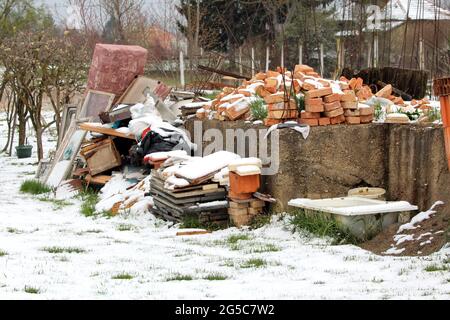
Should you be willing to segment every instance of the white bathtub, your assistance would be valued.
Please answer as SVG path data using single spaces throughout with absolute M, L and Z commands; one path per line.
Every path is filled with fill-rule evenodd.
M 289 206 L 304 209 L 307 215 L 321 214 L 326 217 L 335 219 L 344 229 L 360 239 L 365 240 L 376 235 L 391 225 L 399 222 L 400 215 L 408 214 L 418 210 L 418 207 L 412 205 L 407 202 L 389 202 L 357 197 L 348 197 L 344 198 L 338 198 L 318 200 L 304 199 L 297 199 L 289 202 Z

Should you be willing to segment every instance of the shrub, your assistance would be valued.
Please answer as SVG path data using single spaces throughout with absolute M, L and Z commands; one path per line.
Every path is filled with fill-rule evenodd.
M 252 114 L 252 116 L 255 120 L 259 120 L 261 121 L 265 120 L 268 116 L 268 111 L 266 106 L 264 100 L 260 99 L 257 99 L 249 104 L 250 109 Z

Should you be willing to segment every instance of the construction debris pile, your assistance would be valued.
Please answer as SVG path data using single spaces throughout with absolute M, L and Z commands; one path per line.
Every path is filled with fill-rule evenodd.
M 266 201 L 273 201 L 268 196 L 258 195 L 262 164 L 258 159 L 242 159 L 236 154 L 222 151 L 202 158 L 192 156 L 196 148 L 184 131 L 178 127 L 180 114 L 192 114 L 191 108 L 182 108 L 188 103 L 196 105 L 207 100 L 200 98 L 200 102 L 194 102 L 194 94 L 187 92 L 173 93 L 172 89 L 157 81 L 142 76 L 147 55 L 146 50 L 139 47 L 108 45 L 98 45 L 95 51 L 86 94 L 83 105 L 78 107 L 73 118 L 65 120 L 69 123 L 53 160 L 41 176 L 42 181 L 56 190 L 61 197 L 76 195 L 85 185 L 100 188 L 99 201 L 95 207 L 96 213 L 113 215 L 122 214 L 152 213 L 163 219 L 175 222 L 185 222 L 191 218 L 205 225 L 229 226 L 230 217 L 237 226 L 247 225 L 257 215 L 262 213 Z M 254 194 L 261 196 L 262 200 L 255 199 Z M 229 196 L 232 200 L 231 210 Z
M 297 65 L 293 73 L 279 67 L 277 71 L 270 71 L 256 74 L 251 80 L 244 82 L 239 88 L 226 88 L 212 101 L 190 105 L 191 110 L 196 110 L 196 115 L 199 120 L 210 119 L 225 121 L 245 120 L 250 121 L 263 121 L 266 126 L 271 126 L 290 121 L 295 121 L 301 124 L 312 126 L 326 126 L 346 123 L 351 125 L 366 124 L 374 121 L 396 123 L 402 123 L 419 120 L 433 122 L 439 114 L 438 106 L 433 107 L 428 100 L 406 102 L 400 97 L 394 96 L 394 89 L 391 85 L 387 85 L 381 90 L 374 94 L 369 86 L 364 85 L 362 78 L 347 79 L 343 77 L 336 81 L 322 78 L 311 67 L 304 65 Z

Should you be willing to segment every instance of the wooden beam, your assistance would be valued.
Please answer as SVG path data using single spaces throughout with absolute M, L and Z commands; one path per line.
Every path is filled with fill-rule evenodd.
M 398 95 L 401 96 L 404 100 L 411 101 L 413 97 L 405 92 L 394 87 L 393 88 L 393 92 Z M 378 81 L 377 84 L 379 86 L 382 88 L 386 87 L 387 85 L 387 84 L 381 81 Z
M 90 124 L 92 123 L 81 123 L 80 125 L 79 123 L 79 128 L 86 131 L 93 132 L 106 135 L 109 136 L 113 136 L 132 140 L 136 140 L 134 135 L 130 133 L 126 134 L 127 133 L 120 132 L 114 129 L 101 127 L 101 126 Z

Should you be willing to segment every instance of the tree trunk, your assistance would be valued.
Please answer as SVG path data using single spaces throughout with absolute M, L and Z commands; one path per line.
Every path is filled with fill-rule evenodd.
M 26 111 L 25 107 L 19 98 L 17 101 L 17 112 L 19 127 L 19 140 L 18 142 L 20 146 L 25 145 L 26 141 Z
M 38 156 L 38 160 L 40 161 L 42 160 L 44 156 L 43 144 L 42 135 L 43 137 L 43 132 L 41 124 L 40 123 L 37 125 L 36 132 L 37 150 Z

